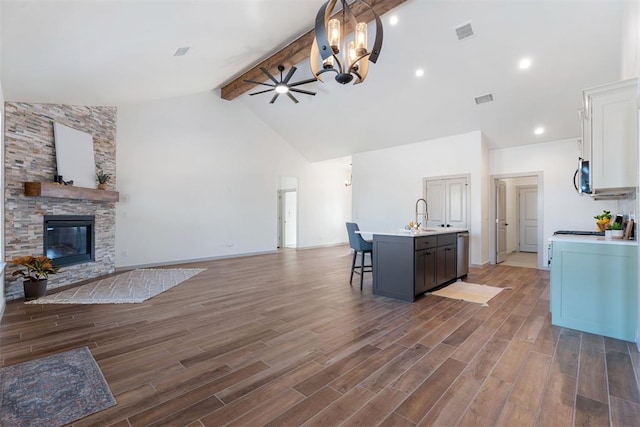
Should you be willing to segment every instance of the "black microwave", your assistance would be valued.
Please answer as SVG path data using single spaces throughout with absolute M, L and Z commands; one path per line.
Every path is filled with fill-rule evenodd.
M 574 186 L 577 192 L 583 194 L 591 194 L 592 192 L 590 185 L 590 174 L 589 161 L 579 158 L 578 167 L 574 174 Z

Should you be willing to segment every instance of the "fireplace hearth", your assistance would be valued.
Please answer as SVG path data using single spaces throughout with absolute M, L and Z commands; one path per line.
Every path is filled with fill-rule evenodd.
M 44 218 L 44 255 L 52 259 L 55 266 L 59 267 L 95 261 L 95 216 L 46 215 Z

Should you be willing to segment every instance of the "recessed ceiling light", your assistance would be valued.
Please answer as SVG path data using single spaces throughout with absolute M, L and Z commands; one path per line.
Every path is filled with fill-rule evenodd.
M 534 134 L 539 135 L 540 135 L 544 134 L 545 130 L 545 128 L 543 127 L 538 127 L 534 129 Z
M 397 25 L 398 21 L 398 17 L 396 15 L 392 15 L 389 19 L 389 21 L 390 25 L 394 26 Z
M 420 77 L 424 76 L 424 72 L 425 73 L 423 69 L 418 69 L 415 71 L 415 75 L 416 77 Z
M 184 56 L 189 51 L 190 47 L 179 47 L 175 52 L 173 56 Z
M 519 68 L 522 69 L 527 69 L 531 66 L 532 60 L 528 58 L 524 58 L 520 60 L 519 64 Z

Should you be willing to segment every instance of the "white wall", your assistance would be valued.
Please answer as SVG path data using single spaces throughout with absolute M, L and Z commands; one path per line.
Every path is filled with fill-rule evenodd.
M 242 103 L 222 101 L 216 93 L 210 92 L 144 104 L 118 107 L 117 156 L 116 184 L 122 196 L 116 211 L 116 267 L 146 265 L 274 251 L 277 245 L 277 189 L 279 176 L 298 177 L 298 247 L 307 247 L 343 243 L 347 241 L 344 223 L 350 219 L 350 196 L 343 183 L 348 170 L 349 158 L 311 164 L 253 114 Z
M 627 79 L 640 76 L 640 2 L 636 1 L 629 1 L 625 2 L 625 9 L 623 25 L 622 38 L 621 79 Z
M 488 261 L 487 251 L 483 247 L 484 237 L 482 232 L 486 222 L 487 214 L 483 193 L 486 170 L 482 164 L 484 146 L 480 131 L 390 148 L 353 154 L 353 220 L 358 223 L 361 230 L 380 231 L 400 229 L 415 217 L 415 204 L 417 199 L 423 197 L 423 178 L 430 177 L 452 175 L 470 174 L 471 178 L 469 185 L 471 203 L 470 228 L 471 237 L 470 254 L 472 264 L 481 264 Z
M 543 235 L 545 240 L 551 236 L 554 231 L 562 229 L 569 230 L 595 230 L 595 221 L 592 217 L 605 209 L 616 211 L 617 201 L 594 201 L 587 196 L 582 196 L 577 193 L 572 183 L 573 175 L 577 166 L 578 151 L 576 138 L 558 141 L 494 150 L 490 150 L 489 154 L 490 158 L 489 165 L 491 175 L 518 174 L 543 171 L 543 182 L 538 191 L 543 191 L 543 212 L 544 224 Z M 547 263 L 548 254 L 547 245 L 543 243 L 543 266 Z

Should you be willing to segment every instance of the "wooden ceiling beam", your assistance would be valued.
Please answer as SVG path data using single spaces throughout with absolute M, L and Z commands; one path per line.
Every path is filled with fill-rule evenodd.
M 221 87 L 221 98 L 228 100 L 232 100 L 257 86 L 244 80 L 264 81 L 265 77 L 259 68 L 264 67 L 274 76 L 280 75 L 277 69 L 278 65 L 283 65 L 288 68 L 309 58 L 311 46 L 314 39 L 314 29 L 311 29 L 294 41 L 248 70 L 243 73 Z M 380 16 L 405 2 L 407 0 L 368 0 L 368 2 L 378 15 Z M 351 5 L 352 11 L 358 22 L 370 22 L 374 19 L 371 11 L 360 2 Z

